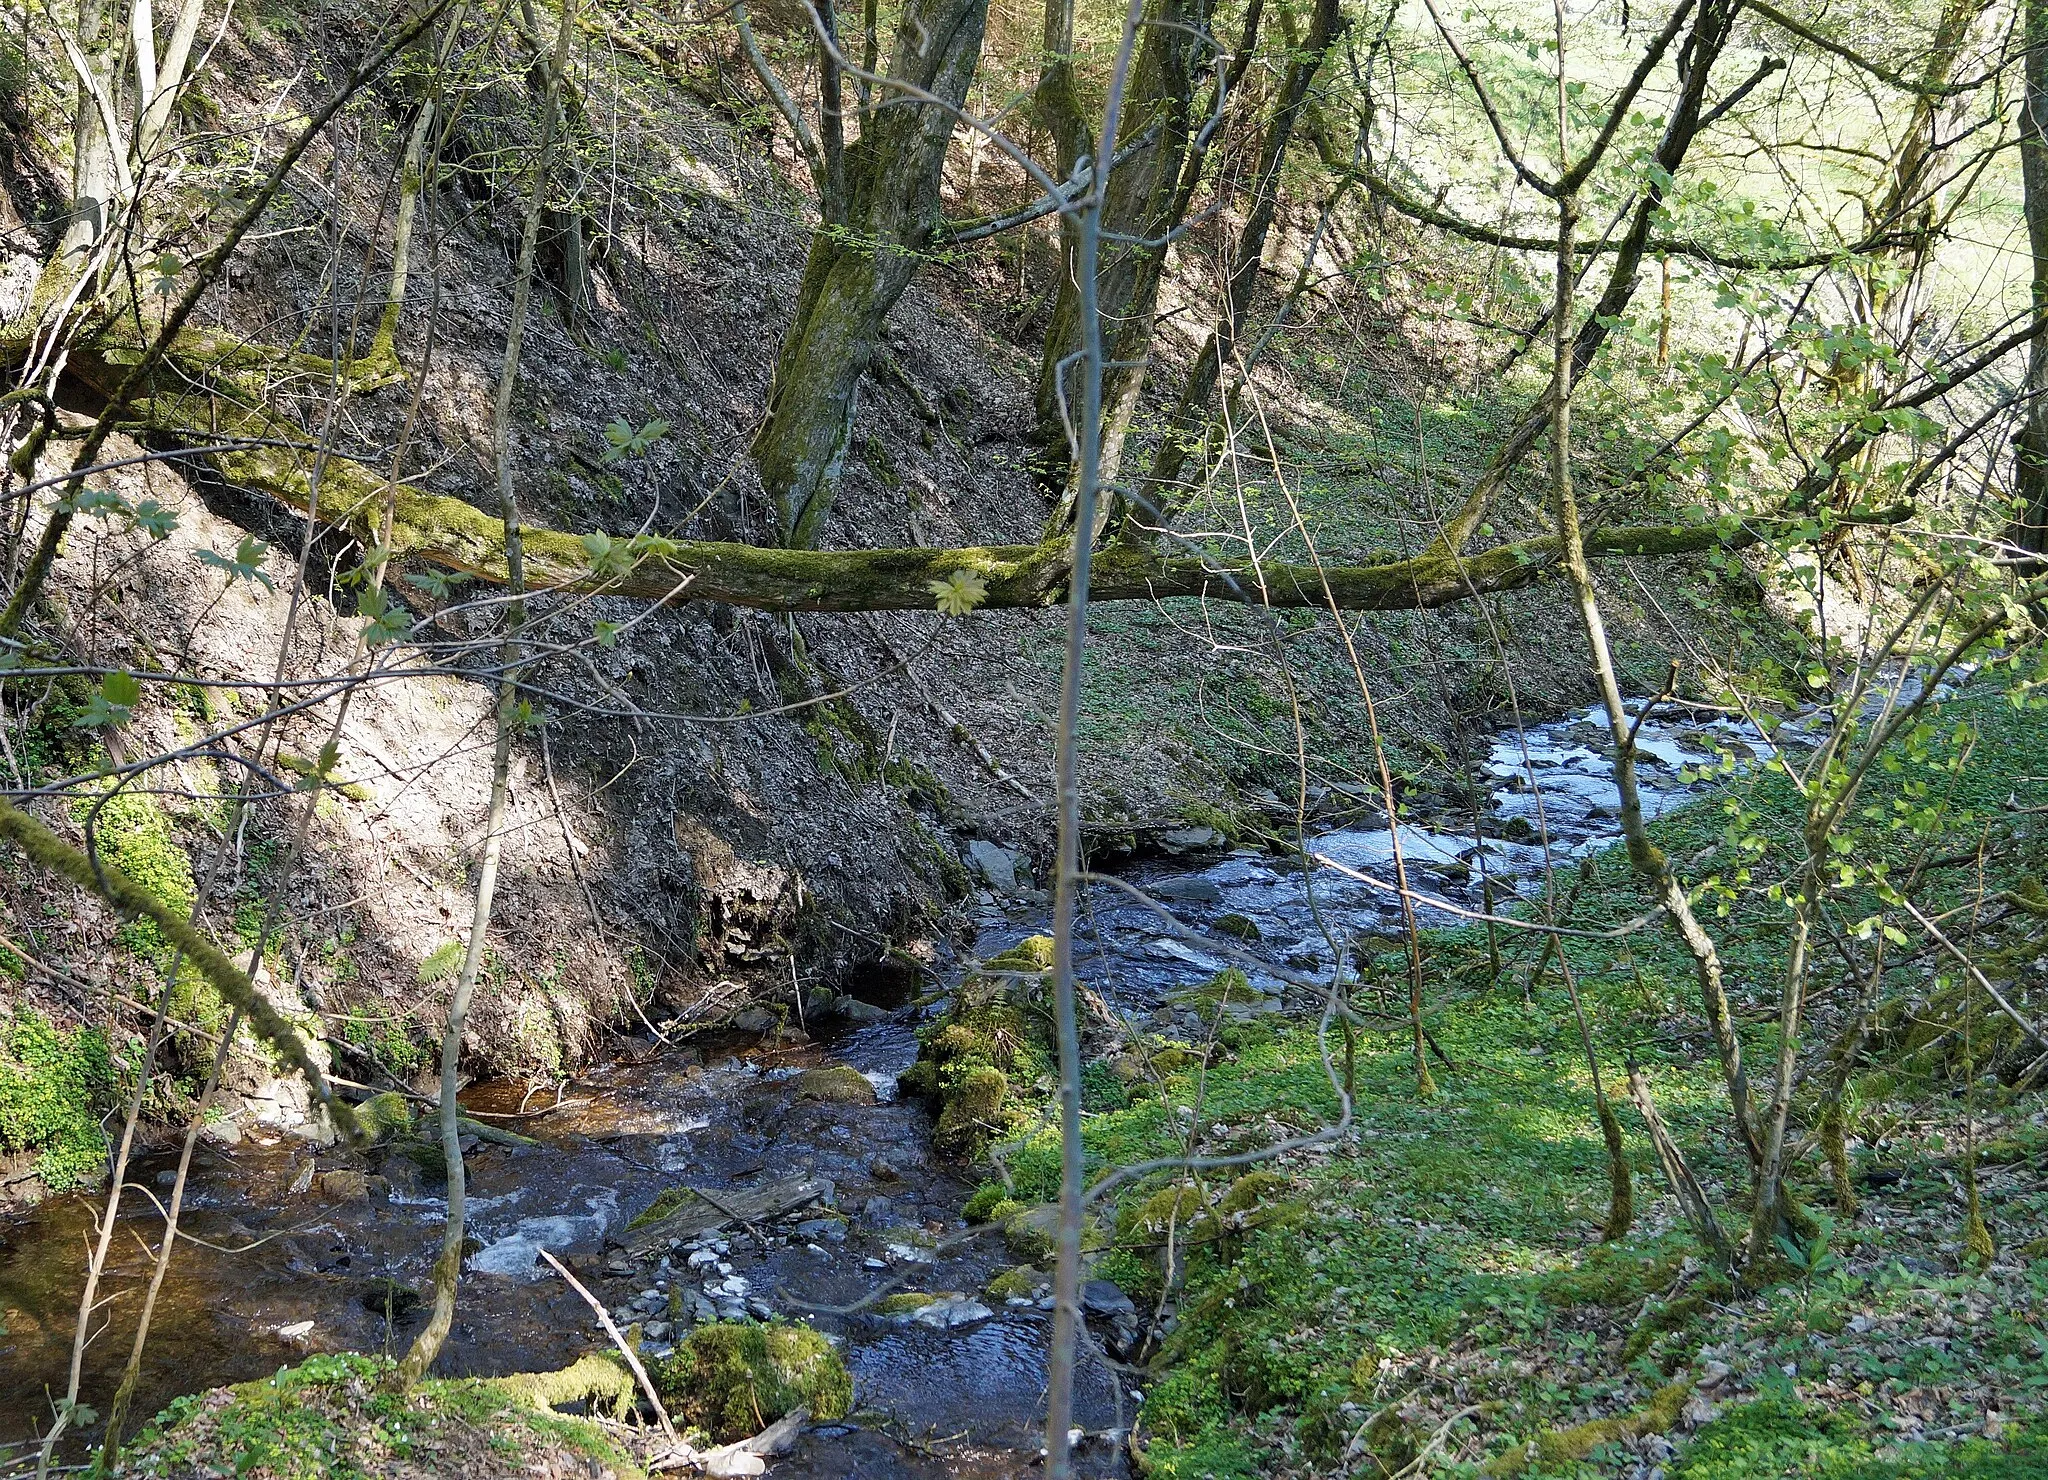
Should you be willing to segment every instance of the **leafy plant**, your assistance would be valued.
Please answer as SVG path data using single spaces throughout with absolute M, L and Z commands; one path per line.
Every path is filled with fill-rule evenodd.
M 936 607 L 939 612 L 950 617 L 963 617 L 971 612 L 987 598 L 987 586 L 982 577 L 973 571 L 960 569 L 943 579 L 930 580 L 927 584 L 936 599 Z

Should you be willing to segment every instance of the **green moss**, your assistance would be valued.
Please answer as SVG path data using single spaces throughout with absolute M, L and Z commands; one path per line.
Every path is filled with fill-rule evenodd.
M 987 1284 L 985 1293 L 991 1300 L 1002 1302 L 1015 1298 L 1034 1298 L 1047 1289 L 1051 1277 L 1032 1265 L 1020 1264 L 997 1275 Z
M 670 1216 L 692 1200 L 694 1196 L 687 1187 L 676 1186 L 663 1190 L 651 1205 L 631 1219 L 627 1225 L 628 1231 L 656 1223 Z
M 1213 927 L 1219 932 L 1246 942 L 1256 942 L 1261 939 L 1261 932 L 1256 922 L 1243 914 L 1233 912 L 1218 916 Z
M 190 860 L 156 797 L 124 789 L 107 796 L 95 812 L 93 800 L 83 799 L 74 805 L 74 815 L 88 826 L 96 852 L 176 913 L 189 912 L 197 895 Z M 142 919 L 122 926 L 122 941 L 138 951 L 156 953 L 167 944 L 153 923 Z
M 373 1096 L 356 1106 L 356 1117 L 370 1144 L 375 1145 L 409 1134 L 414 1124 L 411 1105 L 404 1095 L 396 1091 L 388 1091 Z
M 266 1379 L 177 1399 L 143 1429 L 124 1453 L 121 1473 L 152 1476 L 206 1474 L 291 1476 L 293 1480 L 360 1480 L 364 1475 L 455 1473 L 447 1466 L 467 1461 L 470 1473 L 525 1473 L 561 1463 L 541 1459 L 548 1451 L 569 1450 L 577 1467 L 611 1471 L 620 1480 L 636 1480 L 644 1473 L 595 1423 L 551 1411 L 548 1403 L 595 1400 L 607 1406 L 632 1399 L 617 1383 L 624 1372 L 599 1358 L 586 1358 L 562 1372 L 493 1379 L 426 1380 L 401 1393 L 388 1387 L 391 1359 L 350 1354 L 319 1355 Z
M 106 1036 L 100 1030 L 83 1028 L 64 1034 L 31 1009 L 16 1009 L 0 1029 L 0 1150 L 36 1153 L 35 1171 L 51 1191 L 64 1191 L 93 1179 L 104 1169 L 108 1148 L 99 1120 L 113 1098 L 114 1078 Z
M 1237 968 L 1225 968 L 1200 985 L 1174 994 L 1171 1000 L 1192 1008 L 1204 1021 L 1215 1022 L 1227 1007 L 1255 1004 L 1262 1000 L 1261 995 L 1252 987 L 1246 974 Z
M 1119 1217 L 1117 1243 L 1123 1247 L 1153 1248 L 1163 1243 L 1170 1235 L 1185 1239 L 1191 1223 L 1203 1214 L 1204 1202 L 1201 1189 L 1191 1181 L 1165 1187 L 1143 1201 L 1127 1207 Z
M 1626 1305 L 1667 1289 L 1677 1277 L 1686 1256 L 1678 1251 L 1652 1256 L 1602 1245 L 1592 1249 L 1578 1269 L 1557 1272 L 1542 1280 L 1544 1297 L 1559 1305 Z
M 940 1150 L 953 1153 L 969 1153 L 986 1143 L 1001 1131 L 1003 1110 L 1009 1087 L 1008 1077 L 1000 1069 L 984 1064 L 968 1068 L 961 1076 L 952 1094 L 948 1097 L 934 1132 L 934 1141 Z
M 724 1443 L 753 1435 L 796 1407 L 806 1407 L 817 1421 L 842 1418 L 851 1406 L 852 1378 L 827 1338 L 803 1325 L 719 1322 L 697 1327 L 672 1356 L 653 1363 L 650 1372 L 671 1415 Z
M 621 1361 L 606 1353 L 590 1353 L 565 1368 L 549 1372 L 522 1373 L 490 1380 L 493 1386 L 534 1407 L 549 1408 L 576 1402 L 587 1402 L 594 1411 L 619 1418 L 639 1400 L 636 1381 Z
M 1036 1085 L 1050 1076 L 1053 1062 L 1051 1028 L 1040 999 L 1053 948 L 1048 937 L 1032 937 L 990 959 L 958 986 L 947 1018 L 922 1032 L 919 1061 L 898 1080 L 903 1092 L 925 1102 L 938 1116 L 936 1138 L 941 1148 L 953 1154 L 972 1155 L 1011 1131 L 1019 1109 L 1012 1096 L 1012 1087 Z
M 1545 1432 L 1527 1443 L 1509 1449 L 1487 1465 L 1484 1473 L 1499 1480 L 1509 1480 L 1534 1470 L 1553 1470 L 1583 1461 L 1600 1445 L 1632 1442 L 1648 1435 L 1665 1433 L 1676 1424 L 1692 1387 L 1690 1382 L 1680 1381 L 1660 1389 L 1641 1410 Z
M 973 1224 L 988 1221 L 994 1208 L 1008 1198 L 1008 1193 L 1001 1183 L 983 1183 L 962 1206 L 962 1217 Z
M 797 1099 L 842 1104 L 874 1104 L 876 1099 L 875 1087 L 862 1073 L 848 1065 L 836 1065 L 831 1067 L 808 1070 L 798 1075 L 795 1082 Z
M 874 1306 L 876 1313 L 885 1316 L 915 1312 L 935 1303 L 945 1297 L 929 1292 L 898 1292 L 885 1297 Z

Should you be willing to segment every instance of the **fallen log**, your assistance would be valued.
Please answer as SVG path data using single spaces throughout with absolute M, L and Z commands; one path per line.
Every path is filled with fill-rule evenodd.
M 773 1182 L 757 1188 L 707 1190 L 685 1185 L 677 1190 L 689 1194 L 678 1209 L 652 1222 L 628 1229 L 615 1242 L 636 1258 L 664 1249 L 674 1240 L 693 1238 L 731 1223 L 758 1224 L 784 1215 L 826 1196 L 831 1184 L 824 1178 L 798 1176 Z

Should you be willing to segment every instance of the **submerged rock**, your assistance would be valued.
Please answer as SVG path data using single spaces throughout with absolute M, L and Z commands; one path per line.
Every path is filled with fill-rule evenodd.
M 860 1071 L 844 1064 L 807 1070 L 797 1076 L 795 1082 L 797 1099 L 842 1104 L 874 1104 L 878 1098 L 875 1087 Z

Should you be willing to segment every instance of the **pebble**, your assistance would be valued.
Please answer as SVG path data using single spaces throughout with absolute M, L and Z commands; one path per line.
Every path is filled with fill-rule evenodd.
M 672 1331 L 672 1324 L 666 1321 L 654 1320 L 644 1324 L 642 1333 L 645 1338 L 652 1341 L 659 1341 L 666 1340 Z
M 887 1262 L 883 1259 L 872 1257 L 868 1257 L 863 1260 L 863 1268 L 870 1270 L 884 1270 L 888 1268 Z

